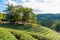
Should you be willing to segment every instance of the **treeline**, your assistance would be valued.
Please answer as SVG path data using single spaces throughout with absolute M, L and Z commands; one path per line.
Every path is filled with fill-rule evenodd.
M 0 11 L 0 23 L 1 21 L 4 22 L 2 21 L 13 22 L 13 23 L 16 22 L 21 22 L 26 23 L 24 22 L 29 23 L 36 23 L 37 18 L 36 17 L 36 16 L 31 8 L 24 7 L 21 5 L 14 6 L 12 5 L 7 4 L 7 6 L 6 10 L 3 11 L 6 13 L 1 13 Z
M 39 14 L 41 15 L 37 15 L 37 18 L 38 22 L 37 23 L 42 26 L 44 26 L 57 31 L 59 32 L 60 30 L 60 14 Z

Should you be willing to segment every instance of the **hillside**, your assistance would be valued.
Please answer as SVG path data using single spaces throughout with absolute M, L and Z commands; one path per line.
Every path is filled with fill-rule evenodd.
M 60 35 L 56 32 L 48 28 L 42 26 L 39 26 L 35 27 L 31 27 L 28 29 L 23 29 L 25 30 L 21 29 L 21 26 L 19 30 L 6 28 L 1 28 L 0 26 L 0 40 L 60 40 Z M 29 27 L 28 25 L 27 27 Z
M 15 4 L 18 2 L 15 3 L 15 1 L 11 0 L 10 3 L 11 1 L 11 5 L 8 0 L 8 3 L 5 5 L 5 4 L 3 5 L 6 6 L 6 9 L 1 12 L 0 13 L 0 40 L 60 40 L 60 34 L 58 33 L 59 31 L 60 33 L 60 14 L 34 14 L 37 12 L 34 12 L 33 8 L 29 7 L 25 7 L 22 5 L 13 5 L 13 3 Z M 26 0 L 25 0 L 26 2 L 28 1 Z M 0 12 L 2 10 L 1 8 Z M 12 2 L 12 1 L 13 1 L 14 2 Z M 29 0 L 29 2 L 30 2 L 30 1 Z M 32 1 L 31 0 L 31 2 L 32 2 Z M 23 1 L 23 3 L 24 3 L 24 2 Z M 20 3 L 18 3 L 18 4 L 19 4 Z M 56 32 L 56 31 L 57 31 L 57 32 Z
M 54 30 L 58 32 L 60 32 L 60 14 L 56 13 L 58 14 L 38 14 L 37 17 L 38 24 L 42 25 L 43 26 L 47 27 Z M 53 27 L 55 28 L 52 28 Z
M 37 17 L 37 19 L 44 19 L 53 20 L 57 20 L 55 19 L 60 20 L 60 14 L 38 14 Z

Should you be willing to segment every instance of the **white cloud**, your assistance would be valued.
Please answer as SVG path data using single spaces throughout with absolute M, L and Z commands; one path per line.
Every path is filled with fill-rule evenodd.
M 12 5 L 10 4 L 17 5 L 17 3 L 16 2 L 12 0 L 8 0 L 9 4 Z
M 52 2 L 50 3 L 47 1 L 46 1 L 42 4 L 40 4 L 40 8 L 43 12 L 44 13 L 60 13 L 60 2 L 59 4 L 60 0 L 49 0 Z
M 24 7 L 28 7 L 33 9 L 37 12 L 35 13 L 60 13 L 60 0 L 17 0 L 17 1 L 21 1 L 22 3 L 19 4 L 23 5 Z M 18 5 L 19 3 L 16 3 L 16 1 L 10 0 L 7 1 L 11 4 Z
M 38 0 L 29 0 L 29 2 L 26 2 L 22 4 L 23 6 L 33 8 L 31 9 L 37 10 L 41 10 L 39 11 L 35 11 L 38 13 L 60 13 L 60 0 L 43 0 L 43 2 L 40 2 L 41 0 L 36 1 Z
M 6 4 L 10 3 L 8 4 L 12 5 L 10 4 L 17 5 L 17 4 L 15 1 L 11 0 L 4 0 L 2 1 Z
M 24 2 L 22 5 L 25 7 L 27 7 L 31 8 L 35 10 L 41 10 L 39 9 L 40 7 L 40 3 L 39 3 L 35 0 L 29 0 L 28 2 Z

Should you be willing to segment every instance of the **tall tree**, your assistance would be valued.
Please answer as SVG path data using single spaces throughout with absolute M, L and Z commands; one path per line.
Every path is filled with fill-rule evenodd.
M 0 22 L 3 18 L 3 15 L 0 11 Z
M 7 4 L 7 6 L 6 10 L 3 11 L 7 13 L 6 19 L 10 21 L 14 18 L 13 17 L 12 10 L 14 9 L 13 5 L 11 5 Z
M 32 19 L 35 20 L 36 19 L 35 14 L 34 14 L 32 9 L 31 8 L 23 7 L 20 5 L 15 6 L 11 5 L 6 5 L 8 6 L 7 10 L 4 11 L 7 13 L 7 19 L 12 20 L 19 21 L 30 22 L 30 20 L 32 24 Z

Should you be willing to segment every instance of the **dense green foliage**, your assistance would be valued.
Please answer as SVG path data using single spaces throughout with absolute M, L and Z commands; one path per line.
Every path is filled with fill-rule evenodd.
M 17 40 L 9 31 L 5 30 L 0 28 L 0 40 Z
M 37 17 L 38 22 L 37 20 L 37 22 L 38 24 L 49 28 L 59 32 L 60 30 L 60 14 L 38 14 Z
M 50 29 L 42 26 L 38 26 L 37 24 L 36 27 L 34 27 L 31 25 L 29 26 L 28 24 L 27 26 L 23 26 L 22 24 L 21 26 L 15 25 L 15 27 L 13 27 L 14 25 L 11 24 L 10 25 L 8 25 L 8 27 L 6 27 L 7 24 L 4 24 L 5 28 L 0 28 L 0 30 L 4 31 L 4 34 L 6 30 L 6 34 L 7 32 L 10 33 L 10 35 L 12 35 L 13 36 L 13 39 L 12 40 L 15 38 L 15 39 L 17 39 L 17 40 L 60 40 L 60 35 L 56 32 Z M 14 29 L 8 29 L 8 28 L 14 28 Z M 18 29 L 18 30 L 14 30 L 14 29 Z M 17 26 L 18 28 L 15 28 Z M 2 27 L 3 24 L 1 26 Z M 11 27 L 10 25 L 12 25 Z M 10 26 L 10 27 L 9 26 Z M 7 35 L 8 35 L 8 34 Z M 2 35 L 1 35 L 2 36 Z M 9 37 L 10 37 L 10 36 Z
M 10 22 L 16 22 L 17 21 L 22 22 L 20 21 L 25 22 L 36 23 L 35 21 L 38 19 L 36 19 L 36 15 L 34 14 L 32 9 L 31 8 L 23 7 L 20 5 L 15 6 L 7 4 L 9 5 L 6 6 L 8 6 L 6 10 L 5 10 L 7 17 L 6 15 L 6 19 L 9 21 L 10 19 Z M 33 20 L 34 20 L 34 21 L 33 22 Z
M 3 18 L 3 15 L 4 14 L 0 13 L 0 22 Z

